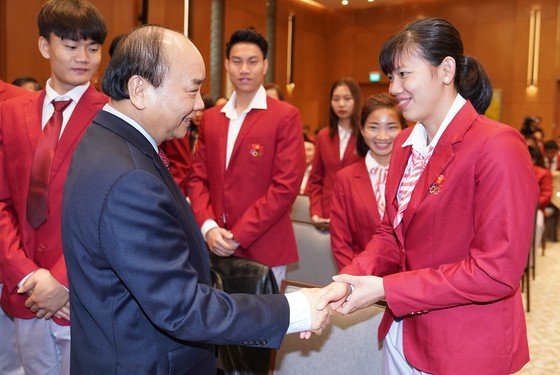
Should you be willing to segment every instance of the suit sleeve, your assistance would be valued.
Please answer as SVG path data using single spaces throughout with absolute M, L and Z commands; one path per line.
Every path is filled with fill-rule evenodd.
M 323 158 L 322 159 L 323 139 L 322 134 L 319 134 L 316 140 L 316 149 L 308 182 L 310 205 L 310 216 L 318 215 L 318 216 L 323 218 L 327 217 L 327 213 L 323 212 L 323 204 L 322 200 L 323 188 L 323 180 L 325 176 L 325 168 Z
M 330 224 L 331 248 L 337 265 L 339 270 L 351 263 L 354 257 L 354 253 L 352 247 L 353 240 L 349 223 L 349 219 L 348 215 L 352 207 L 348 207 L 347 201 L 346 181 L 343 181 L 344 175 L 338 172 L 332 196 L 330 217 L 331 221 Z
M 236 294 L 229 295 L 200 282 L 201 277 L 190 261 L 191 257 L 205 257 L 202 253 L 203 242 L 192 240 L 198 236 L 184 226 L 195 227 L 192 216 L 185 217 L 166 185 L 153 175 L 144 171 L 134 171 L 128 173 L 115 182 L 108 194 L 103 207 L 99 227 L 99 236 L 103 253 L 109 264 L 126 288 L 121 291 L 115 286 L 115 293 L 131 294 L 142 310 L 159 329 L 180 340 L 221 344 L 237 344 L 255 337 L 267 338 L 267 347 L 278 347 L 288 327 L 289 317 L 289 307 L 284 295 L 264 295 L 260 296 Z
M 305 169 L 305 156 L 302 133 L 302 126 L 299 112 L 293 107 L 278 123 L 276 137 L 276 152 L 273 165 L 273 173 L 272 182 L 266 193 L 244 212 L 240 218 L 230 230 L 242 247 L 247 248 L 275 224 L 288 212 L 298 194 Z
M 474 303 L 490 303 L 509 296 L 517 290 L 525 267 L 532 238 L 533 221 L 538 197 L 538 188 L 526 145 L 520 135 L 511 128 L 502 128 L 486 138 L 474 166 L 475 181 L 470 182 L 475 190 L 474 199 L 473 236 L 470 241 L 468 255 L 459 261 L 443 264 L 436 268 L 426 268 L 398 273 L 384 277 L 384 284 L 387 300 L 395 316 L 404 316 L 416 311 L 428 311 L 447 308 Z M 453 246 L 453 242 L 460 239 L 449 239 L 445 242 L 436 246 Z M 408 244 L 410 252 L 415 244 Z
M 15 209 L 11 190 L 9 184 L 9 178 L 6 173 L 6 163 L 4 151 L 4 126 L 8 126 L 3 122 L 3 105 L 0 103 L 0 263 L 2 267 L 3 281 L 6 285 L 9 291 L 14 292 L 17 290 L 17 285 L 25 276 L 39 268 L 32 260 L 28 258 L 23 248 L 19 226 L 19 221 Z
M 205 128 L 207 123 L 207 113 L 204 113 L 201 120 L 198 131 L 198 136 L 197 149 L 193 164 L 193 172 L 189 184 L 189 198 L 191 202 L 191 207 L 193 211 L 199 227 L 208 219 L 216 220 L 211 203 L 208 177 L 208 168 L 206 136 Z

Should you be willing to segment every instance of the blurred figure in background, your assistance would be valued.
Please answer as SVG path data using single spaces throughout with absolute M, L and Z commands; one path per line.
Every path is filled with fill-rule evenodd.
M 339 269 L 349 264 L 355 256 L 364 250 L 379 224 L 385 211 L 385 187 L 394 140 L 401 130 L 407 127 L 407 123 L 398 105 L 398 101 L 390 95 L 384 93 L 371 96 L 365 101 L 361 113 L 361 130 L 357 138 L 356 148 L 362 159 L 353 164 L 342 169 L 337 174 L 337 178 L 333 192 L 330 217 L 331 248 L 337 265 Z
M 312 222 L 329 222 L 331 196 L 337 172 L 342 168 L 355 162 L 359 159 L 355 147 L 357 134 L 360 130 L 360 121 L 361 91 L 359 86 L 352 78 L 341 78 L 333 83 L 330 90 L 329 121 L 329 126 L 319 131 L 315 141 L 316 151 L 309 180 L 310 214 Z
M 38 81 L 35 78 L 27 76 L 23 76 L 23 77 L 16 78 L 16 79 L 12 81 L 12 84 L 23 88 L 29 91 L 33 92 L 41 90 L 42 88 Z

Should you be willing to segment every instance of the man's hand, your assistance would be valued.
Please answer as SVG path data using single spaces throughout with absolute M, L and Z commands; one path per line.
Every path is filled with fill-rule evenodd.
M 354 276 L 346 274 L 342 274 L 333 277 L 334 282 L 323 289 L 322 296 L 317 306 L 319 309 L 323 306 L 330 303 L 332 308 L 343 315 L 347 315 L 358 310 L 372 305 L 385 297 L 385 295 L 382 278 L 375 276 Z M 354 288 L 347 289 L 351 284 Z
M 206 241 L 210 250 L 215 254 L 219 256 L 224 257 L 231 256 L 239 246 L 239 243 L 233 239 L 233 234 L 229 231 L 223 228 L 216 227 L 210 230 L 206 233 Z
M 323 331 L 328 325 L 330 321 L 330 318 L 333 312 L 332 308 L 329 306 L 324 306 L 320 309 L 317 309 L 319 299 L 321 295 L 320 293 L 322 289 L 316 288 L 311 289 L 307 288 L 302 288 L 301 291 L 307 299 L 309 303 L 310 307 L 311 315 L 311 327 L 309 331 L 305 331 L 300 333 L 300 338 L 304 339 L 309 339 L 312 333 L 317 335 L 321 335 Z
M 67 310 L 63 309 L 69 303 L 69 293 L 67 289 L 54 278 L 48 270 L 40 268 L 36 271 L 27 279 L 22 287 L 17 290 L 19 294 L 27 293 L 28 297 L 24 305 L 36 314 L 37 318 L 42 318 L 49 319 L 54 315 L 59 313 L 61 317 L 69 319 L 69 304 Z

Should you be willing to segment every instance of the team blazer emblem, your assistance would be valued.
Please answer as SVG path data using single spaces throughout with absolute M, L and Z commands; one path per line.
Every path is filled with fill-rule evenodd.
M 429 192 L 432 194 L 437 195 L 442 189 L 443 185 L 446 181 L 444 175 L 439 175 L 435 181 L 429 186 Z
M 263 156 L 264 150 L 264 146 L 263 146 L 259 144 L 251 144 L 250 154 L 254 157 L 259 157 Z

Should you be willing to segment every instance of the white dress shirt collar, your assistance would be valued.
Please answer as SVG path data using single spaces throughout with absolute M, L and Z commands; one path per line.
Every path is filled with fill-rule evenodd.
M 266 91 L 262 85 L 261 85 L 253 97 L 249 105 L 241 114 L 246 114 L 252 109 L 267 109 L 267 100 Z M 240 114 L 238 114 L 235 108 L 236 104 L 237 96 L 236 92 L 234 92 L 228 101 L 220 111 L 225 114 L 228 119 L 233 120 L 237 119 Z
M 458 93 L 454 101 L 436 134 L 428 146 L 427 143 L 427 132 L 425 126 L 419 122 L 415 125 L 409 136 L 402 146 L 403 148 L 412 145 L 412 147 L 423 155 L 425 154 L 429 146 L 435 148 L 444 131 L 445 131 L 452 120 L 466 103 L 466 100 Z
M 103 107 L 103 110 L 114 115 L 119 118 L 126 122 L 140 132 L 150 143 L 156 152 L 158 151 L 158 146 L 156 142 L 146 131 L 143 127 L 134 120 L 116 109 L 108 104 Z

